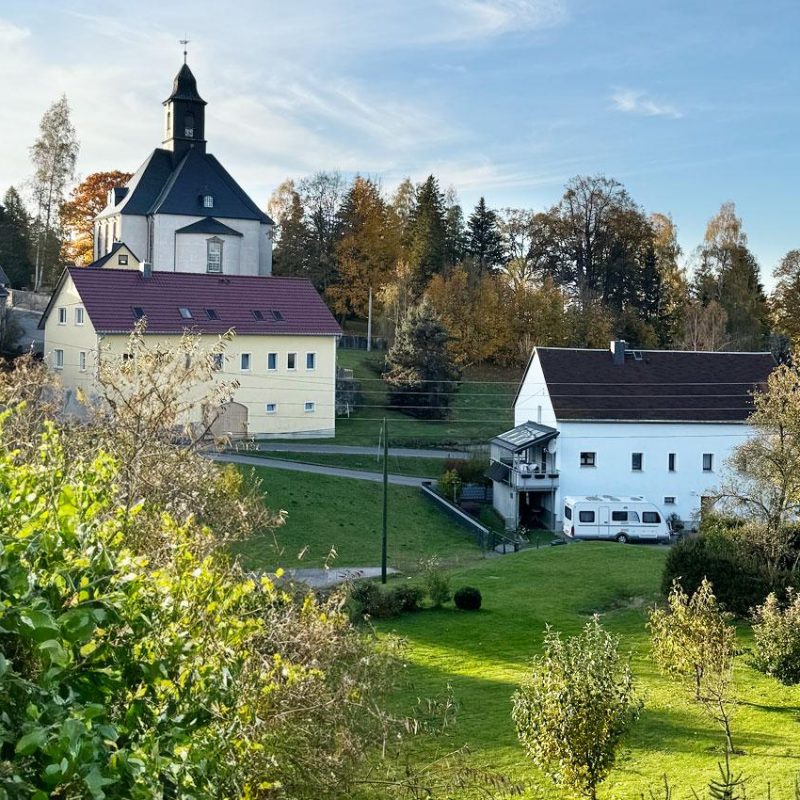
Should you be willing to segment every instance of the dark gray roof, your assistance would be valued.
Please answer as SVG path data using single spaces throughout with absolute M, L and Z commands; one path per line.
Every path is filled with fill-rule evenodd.
M 100 216 L 115 213 L 136 215 L 169 214 L 255 220 L 272 225 L 271 220 L 242 189 L 214 156 L 193 147 L 177 160 L 172 150 L 157 147 L 126 184 L 127 191 L 116 206 L 106 207 Z M 203 195 L 211 195 L 214 199 L 214 208 L 205 208 L 202 199 Z
M 173 100 L 181 100 L 199 103 L 205 105 L 207 104 L 200 96 L 198 92 L 196 79 L 187 64 L 184 63 L 174 78 L 172 91 L 170 95 L 164 102 L 165 105 Z
M 195 222 L 176 230 L 177 234 L 202 234 L 244 236 L 241 232 L 237 231 L 213 218 L 208 217 Z
M 112 246 L 111 250 L 105 255 L 90 264 L 88 268 L 101 268 L 107 264 L 118 251 L 123 246 L 130 250 L 130 248 L 123 242 L 115 242 Z M 138 259 L 131 249 L 131 253 L 134 255 L 134 258 L 138 263 Z
M 534 422 L 528 421 L 491 439 L 490 442 L 499 446 L 511 452 L 519 452 L 533 445 L 540 445 L 558 436 L 558 430 Z
M 744 422 L 753 410 L 753 392 L 763 387 L 776 363 L 771 353 L 699 352 L 677 351 L 627 351 L 623 364 L 614 364 L 610 350 L 537 348 L 533 355 L 539 359 L 557 420 L 588 420 L 692 422 Z

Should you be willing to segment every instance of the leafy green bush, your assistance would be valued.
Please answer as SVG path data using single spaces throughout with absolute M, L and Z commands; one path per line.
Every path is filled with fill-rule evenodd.
M 156 797 L 191 797 L 202 800 L 224 797 L 264 797 L 278 789 L 287 796 L 306 799 L 347 795 L 346 784 L 370 745 L 388 731 L 379 719 L 392 661 L 350 626 L 334 598 L 321 606 L 312 597 L 296 600 L 265 579 L 249 580 L 221 558 L 208 555 L 211 532 L 189 521 L 181 526 L 164 514 L 158 536 L 163 546 L 157 563 L 133 547 L 127 535 L 143 512 L 119 504 L 115 460 L 100 452 L 94 458 L 68 450 L 50 425 L 31 464 L 0 447 L 0 798 L 77 798 L 97 800 L 151 800 Z M 364 703 L 379 714 L 363 714 Z M 301 708 L 305 725 L 294 722 Z
M 349 598 L 352 618 L 356 620 L 366 617 L 377 618 L 389 618 L 397 616 L 402 612 L 405 599 L 394 590 L 384 590 L 377 584 L 368 580 L 361 580 L 353 583 L 349 590 Z
M 393 588 L 391 592 L 399 603 L 401 612 L 415 612 L 419 610 L 424 597 L 424 592 L 421 587 L 403 585 Z
M 757 669 L 776 678 L 784 684 L 791 685 L 800 683 L 800 594 L 789 588 L 786 607 L 782 608 L 775 594 L 771 592 L 764 604 L 755 610 L 753 620 L 753 631 L 756 647 L 755 665 Z
M 793 575 L 789 571 L 778 575 L 780 587 L 775 587 L 771 578 L 748 551 L 746 544 L 742 539 L 712 528 L 707 533 L 685 538 L 674 545 L 667 556 L 662 577 L 662 592 L 667 596 L 676 580 L 690 596 L 700 587 L 705 577 L 712 583 L 717 600 L 728 610 L 740 616 L 747 616 L 752 608 L 762 603 L 772 589 L 788 586 L 793 580 Z
M 474 456 L 468 459 L 446 459 L 443 464 L 443 473 L 451 471 L 455 472 L 461 479 L 463 483 L 467 483 L 488 484 L 490 481 L 484 475 L 488 467 L 487 457 Z
M 451 593 L 449 577 L 441 569 L 438 557 L 434 556 L 423 562 L 423 583 L 427 595 L 433 607 L 438 608 L 451 599 Z
M 443 473 L 438 482 L 438 488 L 440 493 L 445 497 L 452 502 L 457 502 L 458 493 L 463 482 L 455 470 L 450 470 Z
M 470 611 L 476 611 L 480 609 L 482 604 L 482 596 L 480 591 L 475 587 L 465 586 L 458 589 L 454 595 L 454 602 L 456 607 L 461 610 Z

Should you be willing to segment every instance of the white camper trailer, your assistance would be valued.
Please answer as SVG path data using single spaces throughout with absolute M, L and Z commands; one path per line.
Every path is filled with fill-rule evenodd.
M 615 540 L 621 543 L 633 541 L 668 542 L 670 538 L 670 529 L 661 510 L 641 496 L 631 496 L 594 495 L 564 497 L 563 531 L 565 535 L 575 539 L 600 540 Z

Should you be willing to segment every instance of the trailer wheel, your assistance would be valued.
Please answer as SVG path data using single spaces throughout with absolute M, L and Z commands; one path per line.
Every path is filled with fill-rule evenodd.
M 619 543 L 624 544 L 628 543 L 629 539 L 627 535 L 624 533 L 619 533 L 615 538 L 615 540 Z

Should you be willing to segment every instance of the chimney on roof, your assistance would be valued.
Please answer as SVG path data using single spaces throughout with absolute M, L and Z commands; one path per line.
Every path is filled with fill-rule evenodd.
M 626 340 L 614 340 L 610 342 L 610 349 L 612 356 L 614 365 L 624 365 L 625 360 L 626 344 Z
M 152 276 L 152 263 L 145 260 L 140 262 L 140 266 L 139 267 L 141 276 L 143 280 L 149 280 Z

